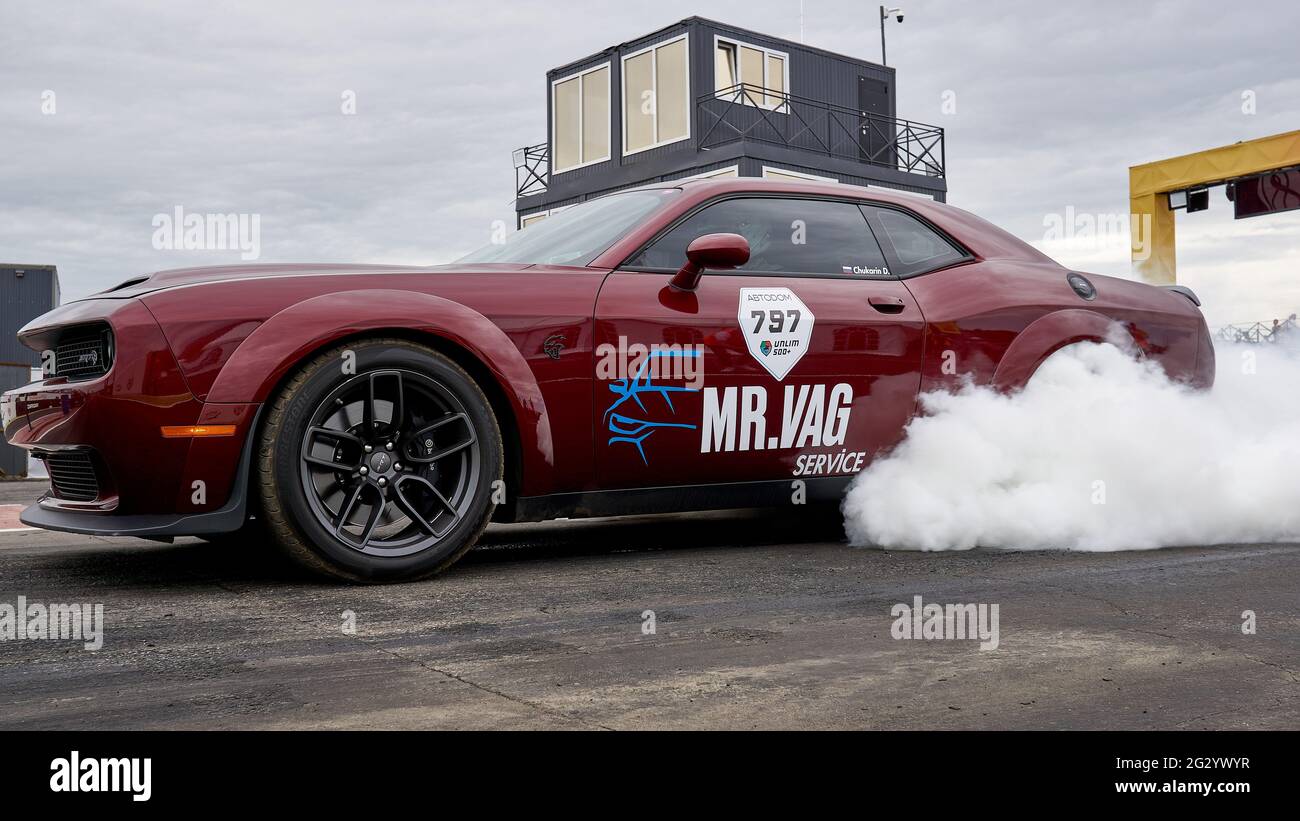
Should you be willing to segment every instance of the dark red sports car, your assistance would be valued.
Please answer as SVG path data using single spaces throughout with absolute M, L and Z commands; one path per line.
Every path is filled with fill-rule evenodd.
M 21 515 L 29 525 L 71 532 L 163 538 L 186 535 L 247 539 L 262 532 L 300 562 L 325 574 L 354 581 L 412 579 L 443 571 L 470 548 L 489 521 L 526 521 L 560 517 L 775 505 L 838 498 L 853 474 L 900 439 L 922 392 L 972 381 L 1011 389 L 1024 384 L 1049 354 L 1070 343 L 1105 340 L 1118 329 L 1174 376 L 1205 386 L 1214 379 L 1210 335 L 1191 292 L 1068 271 L 1023 242 L 967 212 L 920 198 L 840 185 L 739 179 L 671 183 L 632 190 L 575 206 L 451 265 L 430 268 L 344 265 L 251 265 L 165 271 L 61 307 L 24 327 L 19 337 L 49 361 L 45 380 L 3 395 L 4 435 L 46 462 L 51 492 Z

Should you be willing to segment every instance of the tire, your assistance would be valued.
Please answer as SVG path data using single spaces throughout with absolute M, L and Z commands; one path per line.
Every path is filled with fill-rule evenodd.
M 376 583 L 418 580 L 444 572 L 475 544 L 494 512 L 493 489 L 504 473 L 502 437 L 490 403 L 476 382 L 454 361 L 432 349 L 400 338 L 357 340 L 321 354 L 302 366 L 270 401 L 257 445 L 256 481 L 264 527 L 288 558 L 318 575 L 351 582 Z

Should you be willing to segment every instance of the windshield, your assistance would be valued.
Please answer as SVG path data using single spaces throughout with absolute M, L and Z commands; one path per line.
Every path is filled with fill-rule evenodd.
M 619 193 L 593 200 L 562 210 L 543 220 L 508 236 L 504 242 L 485 246 L 457 261 L 463 263 L 505 263 L 586 266 L 680 189 L 655 189 Z

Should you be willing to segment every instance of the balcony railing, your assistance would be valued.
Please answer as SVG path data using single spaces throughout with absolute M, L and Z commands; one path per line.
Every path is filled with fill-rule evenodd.
M 748 85 L 739 85 L 698 98 L 695 124 L 698 150 L 709 149 L 739 140 L 751 140 L 931 177 L 945 177 L 944 130 L 939 127 L 870 113 Z M 544 143 L 514 150 L 513 157 L 516 174 L 516 198 L 545 192 L 549 184 L 549 146 Z
M 1300 330 L 1296 314 L 1292 313 L 1285 321 L 1274 320 L 1270 323 L 1257 322 L 1246 325 L 1227 325 L 1220 328 L 1214 333 L 1217 338 L 1228 343 L 1245 343 L 1250 344 L 1273 343 L 1286 340 Z
M 549 167 L 549 149 L 547 143 L 516 149 L 513 154 L 516 176 L 516 198 L 545 192 L 548 187 L 547 179 Z
M 932 177 L 943 177 L 945 164 L 944 131 L 939 127 L 871 113 L 749 85 L 738 85 L 698 98 L 696 124 L 699 149 L 708 149 L 738 140 L 752 140 Z

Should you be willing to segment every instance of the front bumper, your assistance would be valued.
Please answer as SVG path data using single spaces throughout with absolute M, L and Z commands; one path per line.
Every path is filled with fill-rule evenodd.
M 248 518 L 247 480 L 252 451 L 253 437 L 248 435 L 235 474 L 235 480 L 224 504 L 211 512 L 183 514 L 96 514 L 62 508 L 53 497 L 47 496 L 22 511 L 19 518 L 24 524 L 43 529 L 91 535 L 154 538 L 219 534 L 237 531 Z
M 95 321 L 109 323 L 115 338 L 115 358 L 108 372 L 96 378 L 78 381 L 54 377 L 5 393 L 0 399 L 0 415 L 6 440 L 38 457 L 66 457 L 73 453 L 93 466 L 93 479 L 76 488 L 93 487 L 93 491 L 71 495 L 56 482 L 49 493 L 20 516 L 32 526 L 83 533 L 156 536 L 213 533 L 236 528 L 242 523 L 245 443 L 251 440 L 257 404 L 207 404 L 193 396 L 160 328 L 147 308 L 139 300 L 103 299 L 74 303 L 49 313 L 23 331 L 24 343 L 46 348 L 62 327 Z M 216 438 L 162 438 L 161 427 L 178 425 L 235 425 L 235 436 Z

